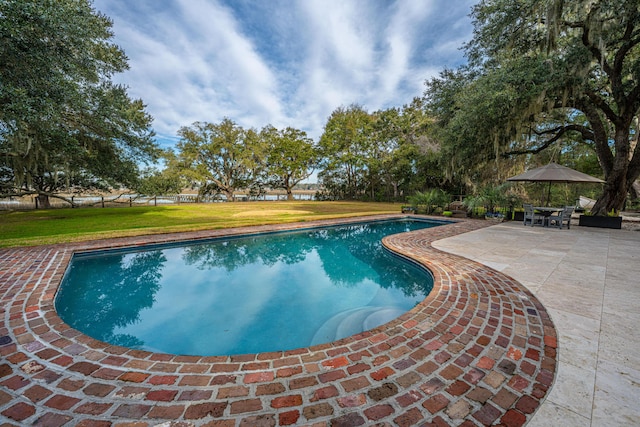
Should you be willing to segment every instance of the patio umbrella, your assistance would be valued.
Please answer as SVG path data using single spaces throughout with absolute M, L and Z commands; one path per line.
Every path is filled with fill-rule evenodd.
M 604 181 L 600 179 L 591 176 L 575 170 L 555 163 L 549 163 L 547 165 L 533 169 L 518 175 L 508 178 L 507 181 L 547 182 L 549 183 L 547 202 L 548 206 L 550 199 L 551 183 L 604 183 Z

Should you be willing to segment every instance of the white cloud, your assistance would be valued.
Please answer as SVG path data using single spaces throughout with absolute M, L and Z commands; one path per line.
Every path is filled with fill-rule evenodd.
M 382 108 L 387 104 L 389 100 L 394 100 L 397 93 L 403 83 L 414 78 L 414 67 L 417 65 L 411 62 L 416 48 L 414 41 L 420 32 L 420 24 L 430 13 L 429 3 L 411 2 L 399 2 L 394 5 L 392 15 L 384 34 L 386 48 L 380 66 L 377 71 L 379 82 L 379 90 L 374 100 L 377 107 Z M 415 96 L 420 94 L 416 91 Z
M 471 36 L 471 25 L 467 15 L 474 1 L 454 2 L 441 0 L 389 2 L 385 0 L 372 1 L 313 0 L 261 2 L 257 1 L 189 0 L 166 1 L 150 0 L 95 0 L 94 7 L 114 19 L 115 42 L 123 47 L 129 58 L 130 70 L 116 78 L 128 85 L 132 96 L 142 98 L 155 119 L 154 126 L 160 139 L 171 142 L 180 127 L 196 121 L 218 121 L 226 116 L 244 126 L 260 128 L 270 123 L 278 127 L 292 126 L 306 131 L 315 139 L 319 138 L 327 118 L 339 106 L 357 103 L 371 110 L 403 105 L 422 93 L 424 80 L 435 75 L 446 66 L 453 67 L 463 61 L 459 46 Z

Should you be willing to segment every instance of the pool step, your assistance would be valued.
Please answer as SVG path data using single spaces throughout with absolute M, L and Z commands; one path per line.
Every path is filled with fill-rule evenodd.
M 359 308 L 346 310 L 335 315 L 325 322 L 316 332 L 311 342 L 311 345 L 319 344 L 333 341 L 374 328 L 387 322 L 403 314 L 405 310 L 389 307 L 363 307 Z

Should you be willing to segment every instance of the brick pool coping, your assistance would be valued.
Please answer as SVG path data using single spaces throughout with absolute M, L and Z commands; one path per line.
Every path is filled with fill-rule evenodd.
M 370 217 L 123 238 L 80 243 L 0 250 L 0 421 L 7 425 L 82 426 L 262 426 L 307 425 L 312 426 L 409 425 L 520 426 L 527 422 L 542 403 L 554 381 L 558 361 L 557 332 L 547 312 L 535 296 L 515 280 L 485 266 L 432 248 L 430 242 L 488 226 L 487 221 L 461 220 L 451 224 L 385 237 L 384 246 L 427 267 L 434 275 L 434 289 L 423 302 L 399 318 L 376 329 L 327 344 L 289 351 L 225 357 L 178 356 L 123 348 L 94 340 L 63 323 L 54 310 L 53 298 L 73 252 L 205 238 L 407 216 L 379 215 Z

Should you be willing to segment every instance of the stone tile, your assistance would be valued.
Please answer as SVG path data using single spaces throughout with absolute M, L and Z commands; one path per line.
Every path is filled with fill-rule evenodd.
M 599 359 L 621 365 L 640 372 L 640 339 L 638 338 L 637 321 L 634 321 L 634 315 L 629 316 L 625 313 L 617 314 L 604 314 L 602 321 L 600 340 Z
M 535 414 L 531 421 L 525 426 L 530 427 L 547 427 L 551 426 L 574 427 L 584 427 L 590 425 L 590 412 L 587 417 L 576 413 L 568 409 L 558 405 L 548 399 Z
M 592 410 L 593 400 L 593 392 L 595 384 L 595 370 L 584 369 L 561 361 L 559 366 L 555 383 L 547 400 L 552 402 L 561 407 L 576 413 L 583 414 L 590 414 Z
M 631 278 L 622 280 L 616 279 L 611 279 L 607 278 L 604 294 L 603 307 L 603 314 L 619 315 L 622 314 L 634 318 L 634 320 L 640 320 L 640 313 L 638 301 L 638 297 L 640 294 L 640 290 L 638 284 L 638 280 L 640 273 Z
M 640 276 L 640 233 L 575 227 L 562 234 L 539 228 L 522 227 L 518 224 L 503 224 L 499 228 L 511 231 L 511 244 L 504 236 L 493 233 L 498 227 L 493 227 L 455 236 L 436 243 L 437 247 L 450 248 L 452 252 L 480 261 L 493 258 L 491 252 L 499 244 L 515 247 L 513 260 L 501 271 L 518 280 L 536 295 L 549 310 L 558 331 L 558 352 L 561 363 L 558 369 L 558 377 L 551 393 L 529 425 L 538 426 L 556 425 L 579 426 L 589 425 L 592 411 L 588 402 L 592 399 L 594 418 L 592 425 L 637 425 L 638 421 L 629 422 L 625 417 L 630 409 L 621 409 L 622 418 L 610 424 L 599 414 L 613 413 L 615 409 L 608 410 L 605 396 L 613 396 L 612 408 L 634 408 L 638 405 L 625 403 L 640 400 L 640 391 L 628 386 L 624 372 L 637 372 L 640 350 L 634 324 L 638 325 L 638 302 L 640 298 L 640 287 L 636 285 Z M 603 385 L 593 393 L 594 377 L 606 364 L 618 368 L 603 372 Z M 483 243 L 483 252 L 474 255 L 467 247 Z M 616 383 L 625 392 L 621 395 L 615 395 Z M 502 262 L 507 262 L 501 250 Z
M 561 283 L 546 281 L 538 291 L 537 295 L 543 303 L 547 307 L 565 311 L 599 320 L 602 310 L 603 296 L 602 292 L 598 293 L 585 292 L 585 290 L 579 286 L 565 285 Z
M 502 270 L 503 273 L 515 278 L 516 280 L 530 284 L 535 284 L 537 287 L 544 283 L 549 276 L 553 272 L 554 265 L 546 264 L 542 261 L 536 265 L 534 261 L 522 262 L 516 262 L 510 263 L 509 267 Z
M 600 333 L 600 322 L 590 317 L 581 316 L 570 312 L 550 308 L 549 311 L 553 320 L 556 325 L 563 325 L 559 329 L 560 360 L 565 363 L 571 364 L 575 366 L 596 370 Z
M 640 407 L 637 402 L 640 395 L 640 371 L 606 361 L 601 360 L 598 364 L 598 368 L 596 380 L 595 401 L 599 403 L 594 406 L 592 426 L 601 426 L 615 425 L 620 426 L 635 426 L 640 422 Z
M 568 286 L 578 287 L 586 292 L 602 293 L 604 286 L 607 268 L 605 266 L 595 265 L 590 263 L 584 262 L 578 263 L 576 262 L 562 263 L 556 267 L 547 280 L 559 284 L 563 287 Z

